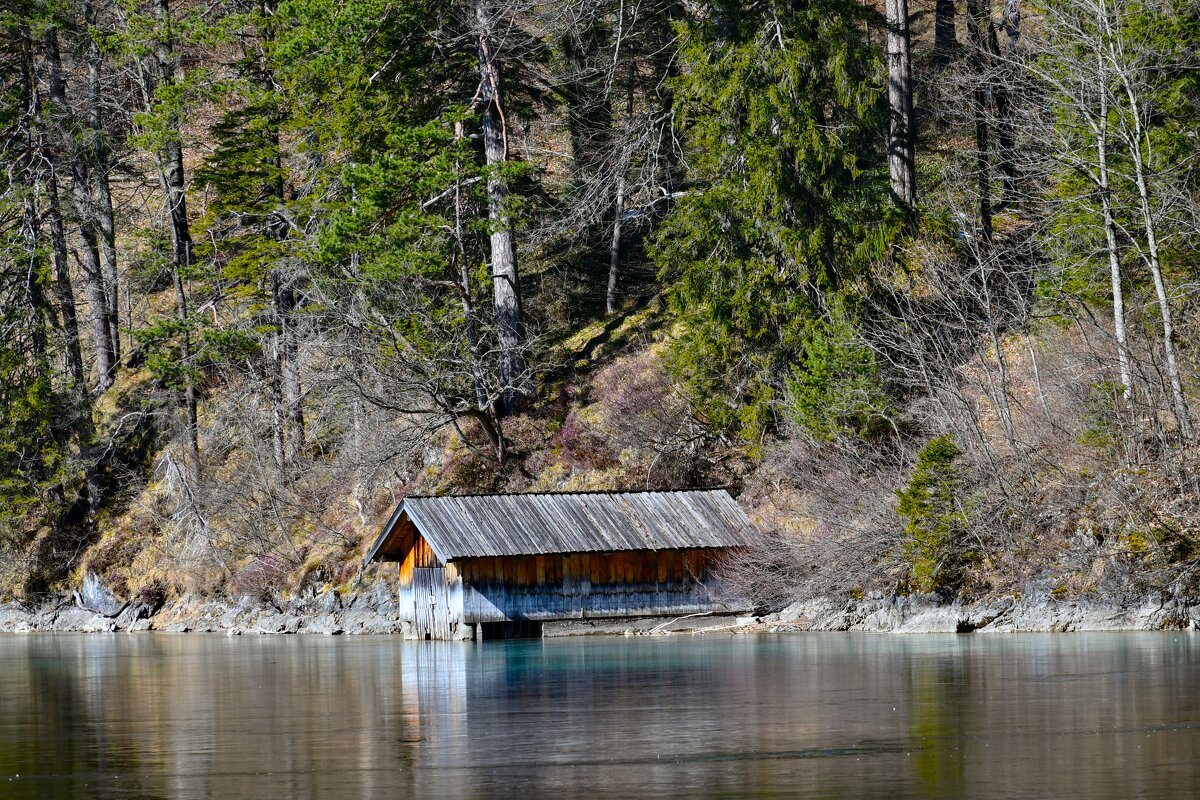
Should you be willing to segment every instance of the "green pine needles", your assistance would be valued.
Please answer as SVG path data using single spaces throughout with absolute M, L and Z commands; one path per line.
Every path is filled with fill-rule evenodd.
M 955 461 L 961 452 L 951 436 L 944 434 L 932 439 L 919 453 L 917 464 L 906 488 L 896 492 L 898 498 L 897 513 L 905 519 L 903 551 L 911 569 L 911 587 L 914 591 L 951 593 L 961 588 L 965 569 L 977 556 L 967 545 L 968 518 L 961 501 L 962 475 Z
M 663 278 L 673 280 L 675 307 L 684 324 L 674 362 L 713 427 L 738 430 L 751 442 L 769 425 L 786 376 L 805 386 L 810 359 L 842 356 L 857 363 L 815 365 L 826 374 L 866 368 L 859 354 L 829 344 L 830 328 L 842 323 L 866 266 L 885 254 L 895 231 L 889 211 L 884 145 L 887 122 L 880 57 L 861 32 L 875 12 L 838 0 L 821 0 L 809 4 L 721 5 L 707 20 L 682 28 L 684 71 L 674 82 L 678 122 L 688 130 L 690 178 L 693 186 L 661 228 L 653 251 Z M 841 427 L 840 421 L 818 420 L 817 428 Z

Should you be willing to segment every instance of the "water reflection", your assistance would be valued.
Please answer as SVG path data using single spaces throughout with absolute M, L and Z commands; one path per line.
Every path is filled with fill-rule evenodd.
M 965 735 L 959 710 L 969 704 L 972 673 L 967 668 L 971 661 L 956 654 L 942 653 L 927 659 L 908 660 L 908 693 L 911 705 L 910 720 L 911 737 L 917 748 L 913 754 L 913 772 L 925 796 L 964 797 L 965 753 L 969 746 Z
M 750 797 L 1195 797 L 1200 789 L 1200 639 L 1183 634 L 888 637 L 858 634 L 817 634 L 780 637 L 625 639 L 463 643 L 285 637 L 35 635 L 0 638 L 0 797 L 240 798 L 285 797 Z

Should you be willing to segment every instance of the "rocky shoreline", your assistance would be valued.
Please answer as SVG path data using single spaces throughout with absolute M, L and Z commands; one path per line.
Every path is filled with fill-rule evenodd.
M 25 633 L 46 631 L 69 632 L 221 632 L 229 634 L 403 634 L 405 629 L 393 591 L 383 581 L 364 591 L 344 594 L 332 590 L 307 598 L 275 602 L 246 596 L 235 600 L 184 596 L 168 601 L 158 608 L 134 601 L 121 601 L 88 576 L 82 588 L 68 597 L 59 597 L 33 607 L 16 603 L 0 604 L 0 632 Z
M 1002 597 L 967 603 L 957 602 L 947 603 L 932 595 L 870 596 L 860 599 L 819 598 L 794 604 L 780 612 L 755 619 L 756 626 L 770 630 L 841 631 L 885 632 L 907 634 L 932 633 L 977 633 L 1112 631 L 1200 630 L 1200 597 L 1149 593 L 1121 602 L 1103 597 L 1059 598 L 1049 591 L 1035 589 L 1019 595 Z
M 660 620 L 583 620 L 549 624 L 544 635 L 658 635 L 672 633 L 772 633 L 802 631 L 855 631 L 911 634 L 928 633 L 1200 630 L 1200 596 L 1149 593 L 1119 601 L 1105 597 L 1059 598 L 1048 587 L 1030 586 L 1025 593 L 967 603 L 945 602 L 933 595 L 872 595 L 855 599 L 824 597 L 798 602 L 781 611 L 759 616 L 721 616 L 701 615 Z M 340 593 L 332 590 L 306 598 L 275 602 L 245 597 L 233 601 L 185 596 L 168 601 L 158 608 L 114 596 L 90 574 L 70 597 L 58 597 L 33 608 L 19 603 L 0 604 L 0 633 L 161 631 L 166 632 L 221 632 L 229 634 L 317 634 L 332 635 L 405 634 L 407 629 L 391 586 L 382 581 L 357 592 Z

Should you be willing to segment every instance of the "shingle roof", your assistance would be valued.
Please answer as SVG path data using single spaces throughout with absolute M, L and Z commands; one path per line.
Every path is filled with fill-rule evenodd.
M 444 562 L 460 558 L 583 552 L 735 547 L 753 544 L 758 531 L 725 489 L 653 492 L 598 492 L 412 497 L 403 500 L 368 553 L 367 560 L 373 560 L 398 521 L 405 514 Z

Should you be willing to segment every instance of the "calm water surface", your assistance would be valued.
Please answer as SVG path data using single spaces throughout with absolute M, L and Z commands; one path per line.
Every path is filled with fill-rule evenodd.
M 0 636 L 0 798 L 56 798 L 753 797 L 867 798 L 876 797 L 1131 798 L 1200 796 L 1200 634 L 1113 634 L 922 636 L 815 634 L 770 637 L 614 638 L 460 644 L 402 641 L 396 638 L 254 637 L 155 634 L 73 635 Z

